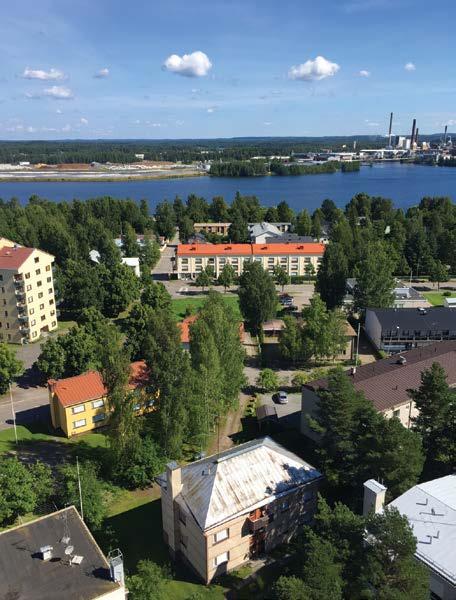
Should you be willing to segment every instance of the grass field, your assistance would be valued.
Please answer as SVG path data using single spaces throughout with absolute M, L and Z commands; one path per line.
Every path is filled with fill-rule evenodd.
M 181 321 L 185 318 L 187 309 L 190 309 L 193 313 L 198 311 L 204 303 L 207 298 L 204 296 L 199 297 L 172 299 L 172 306 L 173 312 L 177 321 Z M 224 301 L 230 306 L 231 306 L 237 316 L 241 319 L 241 315 L 239 307 L 238 297 L 231 295 L 222 295 Z
M 151 560 L 161 565 L 170 564 L 170 557 L 162 537 L 161 505 L 158 487 L 147 490 L 123 491 L 117 495 L 108 511 L 108 517 L 102 532 L 96 535 L 97 540 L 105 553 L 118 546 L 123 552 L 127 574 L 133 574 L 139 561 L 145 559 Z M 166 598 L 170 600 L 187 600 L 193 593 L 198 592 L 207 600 L 223 600 L 226 589 L 220 586 L 204 586 L 198 583 L 192 574 L 182 567 L 177 567 L 174 571 L 173 580 L 168 583 L 166 589 Z
M 423 295 L 432 305 L 437 306 L 443 306 L 444 298 L 445 297 L 442 292 L 436 292 L 423 292 Z M 456 297 L 456 292 L 452 292 L 450 297 Z
M 18 424 L 17 428 L 18 444 L 19 448 L 32 443 L 46 442 L 56 444 L 60 444 L 69 445 L 68 450 L 72 450 L 79 445 L 88 448 L 106 447 L 107 439 L 105 435 L 98 433 L 89 433 L 71 439 L 49 434 L 44 432 L 44 427 L 42 431 L 32 431 L 31 429 Z M 5 430 L 0 431 L 0 454 L 16 449 L 15 437 L 13 427 Z

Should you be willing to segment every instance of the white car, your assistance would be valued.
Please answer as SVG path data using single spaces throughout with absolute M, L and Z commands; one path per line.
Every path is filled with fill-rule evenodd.
M 277 400 L 279 404 L 287 404 L 288 402 L 288 397 L 287 392 L 283 391 L 279 391 L 278 393 Z

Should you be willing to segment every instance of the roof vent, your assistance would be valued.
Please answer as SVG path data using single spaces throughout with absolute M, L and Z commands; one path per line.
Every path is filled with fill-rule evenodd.
M 70 563 L 70 565 L 80 565 L 82 562 L 84 557 L 80 555 L 75 555 L 71 558 Z
M 404 356 L 400 355 L 397 361 L 397 364 L 403 365 L 407 364 L 407 360 Z
M 116 582 L 123 583 L 124 581 L 124 568 L 123 557 L 122 553 L 120 549 L 116 549 L 109 552 L 108 556 L 108 560 L 110 569 L 110 575 L 112 580 Z
M 40 547 L 39 554 L 42 560 L 44 561 L 48 561 L 52 558 L 52 554 L 53 548 L 51 545 L 45 545 L 47 546 Z

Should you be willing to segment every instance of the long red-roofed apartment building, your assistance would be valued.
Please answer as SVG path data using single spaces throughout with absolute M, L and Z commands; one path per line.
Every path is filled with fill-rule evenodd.
M 57 311 L 55 303 L 52 264 L 55 258 L 48 253 L 35 248 L 29 248 L 21 246 L 12 241 L 0 237 L 0 342 L 4 342 L 22 344 L 38 340 L 42 334 L 57 329 Z
M 106 425 L 108 421 L 110 410 L 107 398 L 107 391 L 101 375 L 98 371 L 90 371 L 79 375 L 61 379 L 48 381 L 49 397 L 52 426 L 56 429 L 61 429 L 67 437 L 93 430 Z M 156 409 L 156 397 L 147 393 L 145 388 L 147 384 L 149 372 L 145 361 L 137 361 L 130 364 L 130 376 L 128 384 L 128 389 L 135 392 L 136 396 L 133 409 L 137 415 Z
M 245 262 L 258 261 L 264 269 L 272 273 L 275 266 L 279 265 L 291 276 L 306 276 L 310 264 L 316 273 L 324 255 L 325 244 L 314 242 L 308 243 L 282 243 L 260 244 L 182 244 L 178 245 L 176 251 L 175 270 L 179 279 L 193 279 L 208 266 L 213 267 L 217 278 L 226 264 L 230 263 L 238 275 L 242 273 Z

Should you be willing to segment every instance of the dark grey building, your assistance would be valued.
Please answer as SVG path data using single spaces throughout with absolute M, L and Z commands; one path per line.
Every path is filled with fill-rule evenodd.
M 428 308 L 395 308 L 383 309 L 371 308 L 366 310 L 365 332 L 377 349 L 392 352 L 398 352 L 427 345 L 437 341 L 456 340 L 456 311 L 445 307 L 432 307 Z

